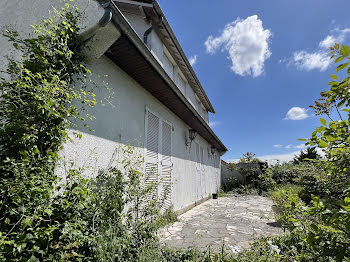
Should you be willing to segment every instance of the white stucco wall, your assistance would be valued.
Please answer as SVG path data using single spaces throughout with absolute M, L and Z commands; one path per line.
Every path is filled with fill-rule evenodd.
M 105 169 L 116 159 L 123 156 L 115 149 L 128 143 L 135 147 L 137 155 L 144 155 L 145 123 L 145 108 L 147 107 L 164 119 L 172 123 L 174 127 L 172 153 L 173 157 L 172 186 L 172 200 L 175 210 L 179 210 L 188 206 L 212 193 L 216 193 L 220 185 L 220 168 L 208 154 L 209 144 L 198 135 L 192 144 L 191 151 L 186 147 L 185 142 L 189 127 L 180 119 L 106 57 L 102 57 L 89 66 L 93 74 L 92 79 L 100 86 L 95 92 L 98 98 L 105 98 L 113 95 L 110 99 L 112 106 L 105 101 L 105 106 L 97 105 L 91 113 L 97 118 L 88 125 L 96 131 L 90 132 L 83 128 L 77 128 L 83 135 L 82 139 L 75 139 L 73 143 L 67 143 L 61 153 L 67 165 L 71 162 L 77 166 L 89 167 L 86 172 L 89 176 L 97 175 L 98 170 Z M 0 9 L 0 24 L 5 25 L 12 23 L 20 33 L 27 33 L 31 31 L 30 25 L 38 22 L 43 18 L 49 16 L 48 10 L 53 6 L 59 7 L 61 2 L 56 0 L 5 0 Z M 103 13 L 95 1 L 78 0 L 76 2 L 87 18 L 82 23 L 82 27 L 89 27 L 93 25 L 99 20 Z M 198 165 L 195 161 L 195 150 L 194 142 L 198 142 L 204 147 L 204 164 L 201 168 L 203 173 L 204 181 L 201 186 L 198 182 Z M 0 35 L 0 69 L 6 68 L 6 55 L 16 55 L 11 53 L 11 44 Z M 139 31 L 145 30 L 140 26 Z M 156 53 L 161 50 L 154 49 Z M 155 42 L 156 37 L 151 37 Z M 107 91 L 106 86 L 112 91 Z M 61 166 L 60 173 L 64 169 Z M 158 43 L 158 47 L 162 46 Z
M 50 16 L 50 11 L 52 12 L 54 7 L 60 9 L 63 5 L 63 1 L 57 0 L 2 0 L 0 10 L 0 26 L 2 30 L 9 26 L 13 27 L 22 34 L 25 35 L 32 32 L 32 28 L 31 25 L 40 22 L 41 20 Z M 74 3 L 82 13 L 84 17 L 79 24 L 82 29 L 87 28 L 97 23 L 104 13 L 103 9 L 95 0 L 75 0 Z M 10 43 L 0 33 L 0 59 L 1 57 L 0 66 L 0 70 L 6 68 L 7 62 L 4 58 L 6 55 L 17 56 L 19 55 L 13 51 L 12 43 Z
M 145 111 L 147 107 L 163 119 L 172 123 L 174 128 L 172 135 L 173 139 L 172 155 L 173 159 L 172 182 L 172 200 L 175 210 L 179 210 L 213 193 L 217 192 L 220 186 L 220 166 L 215 166 L 214 159 L 208 155 L 208 149 L 211 145 L 198 135 L 193 142 L 190 150 L 186 146 L 185 141 L 189 127 L 173 113 L 106 57 L 103 57 L 88 67 L 93 72 L 93 80 L 101 87 L 95 92 L 98 98 L 108 97 L 111 93 L 104 87 L 106 82 L 114 94 L 110 105 L 106 104 L 105 106 L 97 105 L 93 110 L 93 115 L 97 118 L 87 124 L 96 132 L 89 132 L 83 128 L 79 128 L 83 135 L 82 139 L 76 139 L 74 144 L 68 143 L 65 147 L 63 153 L 66 161 L 73 161 L 79 166 L 89 166 L 89 175 L 95 175 L 99 170 L 107 168 L 112 160 L 117 160 L 120 154 L 119 146 L 130 144 L 135 147 L 135 154 L 144 155 L 145 127 Z M 205 183 L 198 185 L 198 165 L 195 161 L 195 142 L 200 144 L 204 149 L 203 179 Z

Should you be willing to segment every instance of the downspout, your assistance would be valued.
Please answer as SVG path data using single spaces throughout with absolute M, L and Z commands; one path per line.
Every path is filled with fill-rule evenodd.
M 158 26 L 163 22 L 163 15 L 157 22 L 145 31 L 144 35 L 143 40 L 146 46 L 147 46 L 148 35 L 155 29 L 159 27 Z
M 107 25 L 111 20 L 113 15 L 113 11 L 110 5 L 110 1 L 106 3 L 102 4 L 102 6 L 105 10 L 103 15 L 102 17 L 97 24 L 88 29 L 82 33 L 80 35 L 82 41 L 84 42 L 96 34 L 96 32 Z

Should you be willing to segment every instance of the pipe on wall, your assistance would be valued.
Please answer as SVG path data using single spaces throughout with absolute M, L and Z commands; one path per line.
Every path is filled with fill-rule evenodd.
M 113 16 L 113 11 L 110 5 L 110 1 L 106 3 L 102 4 L 102 6 L 105 10 L 103 15 L 97 24 L 88 29 L 79 35 L 84 42 L 86 41 L 97 33 L 97 31 L 106 26 L 111 20 Z
M 163 17 L 161 17 L 158 21 L 145 31 L 144 35 L 143 40 L 147 47 L 148 36 L 151 32 L 159 26 L 163 21 Z

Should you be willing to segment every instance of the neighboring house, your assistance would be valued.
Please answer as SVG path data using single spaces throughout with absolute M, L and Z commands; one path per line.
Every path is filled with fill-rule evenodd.
M 144 156 L 144 169 L 149 180 L 157 181 L 161 180 L 163 184 L 171 186 L 171 195 L 167 204 L 173 205 L 175 210 L 181 212 L 209 198 L 212 193 L 216 193 L 220 186 L 220 156 L 228 150 L 209 126 L 208 113 L 216 113 L 157 2 L 152 0 L 134 1 L 128 0 L 104 1 L 103 7 L 94 1 L 90 2 L 79 0 L 80 10 L 85 10 L 84 31 L 82 35 L 86 42 L 86 53 L 89 59 L 88 67 L 93 73 L 93 80 L 99 87 L 95 92 L 98 97 L 110 96 L 109 89 L 114 93 L 110 100 L 112 105 L 96 106 L 91 113 L 97 118 L 88 124 L 94 131 L 90 132 L 83 128 L 78 128 L 83 135 L 82 139 L 66 144 L 62 154 L 65 159 L 74 161 L 78 165 L 88 165 L 96 170 L 106 169 L 115 160 L 123 157 L 116 148 L 121 145 L 129 144 L 135 147 L 136 154 Z M 57 5 L 58 1 L 38 0 L 5 0 L 0 11 L 0 24 L 15 22 L 12 18 L 16 17 L 16 25 L 21 31 L 30 30 L 29 26 L 45 16 L 52 5 Z M 0 57 L 7 55 L 9 45 L 4 38 L 0 38 L 0 43 L 3 48 L 0 52 Z M 189 137 L 194 129 L 196 136 L 191 143 Z

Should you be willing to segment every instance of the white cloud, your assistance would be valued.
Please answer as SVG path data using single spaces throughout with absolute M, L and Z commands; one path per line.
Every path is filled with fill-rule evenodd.
M 194 65 L 197 61 L 197 55 L 193 55 L 195 56 L 190 57 L 189 61 L 191 65 L 191 66 L 195 66 Z
M 284 154 L 278 154 L 272 155 L 274 154 L 269 155 L 265 155 L 259 156 L 257 158 L 263 161 L 269 162 L 267 163 L 272 165 L 277 163 L 277 161 L 282 162 L 288 162 L 292 160 L 293 160 L 294 157 L 300 153 L 300 151 L 295 151 L 290 153 Z
M 278 161 L 282 163 L 292 161 L 295 156 L 300 154 L 300 151 L 294 151 L 289 153 L 283 154 L 267 155 L 257 156 L 258 159 L 268 162 L 269 165 L 273 165 L 277 163 Z M 326 156 L 325 155 L 325 153 L 320 148 L 316 148 L 317 153 L 322 157 Z
M 302 120 L 307 118 L 310 116 L 307 113 L 308 110 L 304 108 L 296 107 L 292 107 L 287 113 L 285 120 Z
M 207 53 L 215 53 L 218 49 L 222 48 L 222 51 L 227 50 L 232 63 L 231 70 L 237 74 L 242 76 L 249 75 L 256 77 L 262 74 L 264 70 L 264 62 L 271 56 L 271 52 L 269 48 L 269 40 L 272 34 L 271 34 L 270 30 L 263 28 L 262 22 L 256 14 L 243 20 L 239 18 L 232 22 L 226 25 L 221 35 L 217 37 L 209 36 L 205 43 Z
M 326 70 L 328 68 L 332 61 L 329 56 L 327 52 L 323 51 L 313 52 L 315 53 L 310 53 L 306 51 L 299 51 L 294 53 L 293 57 L 294 63 L 299 70 L 303 70 L 307 71 L 314 70 L 318 70 L 322 72 Z
M 333 34 L 328 35 L 326 38 L 319 43 L 319 47 L 324 48 L 328 48 L 336 43 L 343 43 L 347 36 L 350 32 L 350 28 L 341 29 L 337 28 L 333 30 Z
M 284 147 L 287 149 L 289 149 L 293 146 L 290 144 Z
M 306 148 L 305 144 L 299 144 L 301 145 L 294 146 L 294 148 L 299 149 L 305 149 Z
M 300 70 L 310 71 L 311 70 L 318 70 L 322 72 L 326 70 L 330 66 L 332 62 L 328 53 L 329 52 L 328 48 L 336 43 L 342 44 L 350 33 L 350 28 L 341 29 L 337 28 L 332 30 L 330 34 L 326 36 L 323 40 L 319 42 L 318 49 L 313 52 L 309 52 L 304 50 L 294 52 L 293 57 L 289 61 L 289 63 L 294 63 L 296 67 Z
M 256 156 L 256 158 L 261 159 L 259 160 L 264 161 L 268 162 L 269 165 L 273 165 L 279 162 L 281 163 L 286 162 L 288 162 L 294 159 L 294 157 L 300 154 L 300 150 L 296 151 L 294 151 L 289 153 L 281 154 L 269 154 L 260 156 Z M 316 148 L 317 153 L 322 157 L 326 156 L 325 155 L 325 153 L 320 148 Z M 231 159 L 227 160 L 224 161 L 228 162 L 236 163 L 240 160 L 238 159 Z
M 210 122 L 209 125 L 211 128 L 212 128 L 219 125 L 221 123 L 217 121 L 212 121 L 214 122 Z
M 275 145 L 272 146 L 276 148 L 280 148 L 284 145 L 279 144 L 275 144 Z

